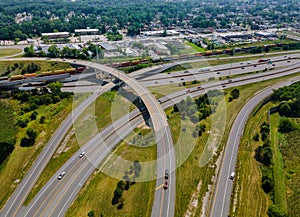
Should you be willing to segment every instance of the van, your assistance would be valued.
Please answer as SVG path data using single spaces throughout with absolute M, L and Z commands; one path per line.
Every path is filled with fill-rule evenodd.
M 230 179 L 233 180 L 235 175 L 235 172 L 231 172 Z

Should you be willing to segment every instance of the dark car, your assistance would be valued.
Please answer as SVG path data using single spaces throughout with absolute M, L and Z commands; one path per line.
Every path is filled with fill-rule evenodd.
M 163 187 L 165 190 L 168 189 L 168 181 L 165 181 Z
M 169 170 L 167 168 L 165 171 L 165 179 L 168 179 L 169 175 Z

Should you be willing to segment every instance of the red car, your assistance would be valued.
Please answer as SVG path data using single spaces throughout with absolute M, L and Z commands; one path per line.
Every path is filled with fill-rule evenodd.
M 168 183 L 169 182 L 165 181 L 163 187 L 164 189 L 168 189 Z

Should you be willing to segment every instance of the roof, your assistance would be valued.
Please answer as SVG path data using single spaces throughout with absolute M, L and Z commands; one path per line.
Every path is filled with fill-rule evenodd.
M 63 35 L 69 35 L 69 32 L 55 32 L 53 33 L 42 33 L 42 36 L 50 36 Z
M 75 29 L 75 33 L 89 32 L 97 32 L 100 30 L 98 29 Z
M 117 50 L 117 49 L 118 48 L 113 45 L 109 43 L 105 42 L 100 42 L 99 45 L 103 48 L 108 51 L 112 51 Z

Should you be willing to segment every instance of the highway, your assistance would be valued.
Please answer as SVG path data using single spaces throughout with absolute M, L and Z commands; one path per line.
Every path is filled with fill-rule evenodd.
M 271 73 L 283 67 L 291 66 L 295 63 L 299 62 L 300 54 L 295 54 L 284 57 L 280 56 L 270 58 L 272 62 L 272 64 L 268 64 L 268 62 L 264 62 L 260 63 L 256 60 L 241 62 L 230 64 L 218 65 L 216 66 L 203 68 L 202 70 L 198 68 L 169 73 L 164 73 L 152 75 L 145 78 L 138 79 L 144 86 L 148 87 L 153 86 L 168 85 L 174 83 L 179 83 L 197 80 L 203 81 L 208 79 L 208 74 L 210 74 L 209 77 L 217 79 L 217 78 L 227 76 L 230 74 L 231 76 L 236 75 L 246 74 L 255 71 L 261 71 L 267 68 L 270 69 L 266 73 Z M 275 66 L 271 65 L 274 64 Z
M 150 91 L 141 85 L 134 79 L 121 72 L 120 71 L 110 67 L 96 63 L 78 60 L 77 64 L 86 66 L 106 72 L 123 81 L 133 89 L 143 102 L 149 113 L 156 138 L 157 146 L 157 169 L 156 173 L 157 179 L 157 188 L 163 184 L 159 178 L 164 176 L 164 172 L 167 168 L 170 170 L 176 166 L 171 164 L 174 162 L 175 156 L 171 134 L 164 111 Z M 174 216 L 174 208 L 175 204 L 173 200 L 169 200 L 169 198 L 175 198 L 175 171 L 173 171 L 169 180 L 170 188 L 166 191 L 158 190 L 155 194 L 155 198 L 158 198 L 166 192 L 166 199 L 161 201 L 162 207 L 166 207 L 163 209 L 168 211 L 166 216 Z M 12 214 L 10 214 L 12 207 L 19 208 L 23 203 L 32 187 L 28 186 L 25 191 L 25 185 L 30 182 L 24 179 L 24 184 L 18 186 L 23 186 L 15 192 L 20 192 L 12 196 L 12 202 L 9 200 L 2 213 L 6 216 L 14 216 L 14 210 Z M 43 170 L 55 150 L 55 145 L 50 145 L 52 153 L 48 150 L 48 144 L 41 155 L 41 159 L 38 158 L 37 165 L 40 165 Z M 42 170 L 35 166 L 31 168 L 28 176 L 28 180 L 31 180 L 31 183 L 35 183 L 39 176 Z M 62 138 L 64 134 L 69 128 L 67 128 L 68 124 L 66 124 L 64 129 L 60 130 L 58 139 L 54 139 L 57 145 Z M 29 58 L 15 58 L 14 61 L 27 60 Z M 30 58 L 30 60 L 41 60 L 41 58 Z M 65 60 L 65 62 L 73 63 L 73 60 Z M 57 59 L 55 61 L 61 61 L 63 60 Z M 68 119 L 70 123 L 72 121 Z M 15 204 L 17 201 L 17 207 Z
M 281 87 L 290 85 L 295 82 L 300 80 L 300 76 L 281 83 L 268 87 L 261 91 L 245 104 L 245 105 L 239 113 L 234 122 L 231 128 L 223 154 L 221 167 L 219 168 L 219 172 L 212 203 L 210 217 L 228 217 L 232 191 L 233 181 L 229 178 L 231 173 L 235 171 L 236 161 L 237 160 L 238 148 L 246 123 L 252 112 L 258 104 L 272 94 L 274 89 L 277 89 Z
M 1 216 L 5 216 L 9 217 L 11 216 L 15 216 L 15 212 L 22 206 L 27 196 L 33 187 L 35 183 L 51 158 L 53 154 L 62 140 L 66 133 L 70 128 L 74 122 L 79 116 L 98 96 L 107 91 L 111 89 L 115 85 L 112 83 L 104 87 L 99 91 L 96 92 L 83 102 L 76 108 L 73 110 L 73 114 L 68 115 L 66 119 L 62 123 L 56 131 L 31 167 L 27 174 L 23 179 L 7 202 L 5 207 L 1 210 Z
M 118 143 L 123 138 L 143 120 L 138 112 L 133 111 L 137 113 L 131 113 L 130 118 L 125 117 L 117 121 L 115 124 L 108 127 L 84 146 L 81 149 L 87 152 L 88 160 L 83 160 L 78 158 L 79 152 L 76 153 L 53 177 L 44 187 L 28 207 L 27 214 L 26 216 L 38 216 L 42 213 L 53 213 L 49 216 L 60 216 L 64 213 L 75 198 L 81 187 L 89 176 L 95 169 L 95 164 L 100 163 Z M 166 108 L 186 97 L 187 95 L 184 89 L 183 91 L 177 92 L 161 99 L 163 108 Z M 225 84 L 229 86 L 239 86 L 247 83 L 261 81 L 264 79 L 268 79 L 280 75 L 270 75 L 265 78 L 253 78 L 253 80 L 239 81 Z M 204 90 L 200 90 L 195 87 L 190 94 L 195 97 L 204 93 L 208 90 L 216 88 L 219 85 L 215 83 L 211 85 Z M 164 206 L 160 203 L 155 203 L 156 211 L 163 216 L 165 211 Z M 60 183 L 57 179 L 57 175 L 63 170 L 67 171 L 66 176 L 60 181 L 66 180 Z M 130 124 L 126 125 L 127 121 L 135 117 L 134 115 L 139 115 L 139 119 L 133 119 Z M 161 199 L 165 199 L 167 191 L 162 191 Z M 93 155 L 100 156 L 96 162 L 93 162 Z M 172 197 L 171 200 L 175 200 L 175 197 Z M 34 214 L 34 210 L 36 210 L 37 214 Z M 25 216 L 23 213 L 19 216 Z M 118 134 L 114 132 L 118 130 Z M 69 168 L 71 164 L 73 168 Z M 52 186 L 56 186 L 55 190 Z M 125 123 L 124 127 L 121 126 Z M 109 140 L 107 142 L 105 138 Z M 89 155 L 91 155 L 91 160 L 89 156 Z
M 66 203 L 62 202 L 58 204 L 66 204 L 69 201 L 71 201 L 75 198 L 76 194 L 76 189 L 80 190 L 80 186 L 82 186 L 82 182 L 83 183 L 85 182 L 81 180 L 77 186 L 75 183 L 76 188 L 75 191 L 70 191 L 73 192 L 71 196 L 65 198 L 69 198 L 68 199 L 66 202 Z M 155 210 L 159 210 L 159 215 L 157 215 L 158 217 L 161 213 L 161 216 L 164 216 L 165 213 L 162 212 L 165 212 L 167 210 L 169 202 L 166 203 L 166 209 L 165 209 L 165 205 L 159 204 L 161 208 L 162 206 L 164 209 L 160 209 L 157 205 L 154 206 L 158 209 Z M 161 187 L 161 192 L 157 194 L 162 198 L 171 198 L 171 200 L 176 200 L 175 199 L 175 195 L 174 193 L 174 197 L 167 197 L 166 195 L 168 194 L 169 190 L 163 191 Z M 164 165 L 158 174 L 163 175 L 160 177 L 163 177 L 165 168 L 166 168 L 166 165 Z M 193 88 L 191 95 L 192 95 L 203 94 L 198 91 L 197 93 L 196 87 L 195 90 Z M 226 85 L 229 86 L 227 87 L 236 85 L 237 86 L 242 84 L 233 82 L 229 84 L 228 82 Z M 183 95 L 184 98 L 186 95 L 185 91 L 182 91 L 179 93 L 176 94 Z M 175 175 L 176 174 L 172 173 L 171 174 L 170 180 L 173 180 L 172 176 L 173 174 L 174 178 L 175 180 Z M 75 175 L 77 178 L 81 176 L 78 175 L 79 172 L 74 172 Z M 56 213 L 55 213 L 56 211 L 53 212 L 56 214 L 62 214 L 61 210 Z M 269 79 L 267 78 L 259 78 L 261 79 L 257 79 L 257 81 L 265 79 Z M 169 151 L 167 146 L 166 149 L 162 151 L 164 152 Z M 78 180 L 74 179 L 75 180 L 72 185 L 74 185 L 74 183 L 78 182 Z M 162 180 L 158 180 L 158 183 L 162 184 Z M 80 177 L 87 177 L 86 178 L 87 180 L 88 176 L 86 175 L 84 175 Z M 57 179 L 57 173 L 54 177 L 54 179 Z M 173 165 L 168 165 L 171 170 L 172 166 Z M 67 209 L 68 205 L 65 205 L 65 210 Z M 78 160 L 78 155 L 74 157 Z M 70 185 L 72 183 L 66 183 L 66 185 Z M 168 138 L 166 137 L 162 139 L 164 139 L 168 140 Z M 95 169 L 90 169 L 86 171 L 94 170 Z M 105 158 L 104 154 L 103 156 L 103 160 Z M 172 214 L 172 210 L 170 215 L 169 213 L 170 217 Z M 172 186 L 171 184 L 169 188 L 173 187 Z M 167 129 L 163 129 L 164 132 Z M 246 81 L 248 82 L 243 82 L 246 83 L 251 81 Z M 12 215 L 6 215 L 9 216 L 14 216 Z M 58 173 L 60 172 L 62 171 L 58 171 Z M 62 196 L 64 195 L 58 194 Z M 20 183 L 19 187 L 21 185 Z M 173 185 L 174 187 L 176 186 L 174 185 Z M 108 154 L 107 152 L 106 155 Z M 67 179 L 67 174 L 66 177 Z M 24 215 L 19 215 L 22 216 Z M 173 159 L 175 159 L 174 157 Z M 163 160 L 162 162 L 164 162 Z M 83 171 L 85 171 L 84 169 Z M 157 187 L 159 187 L 158 185 Z M 66 188 L 65 186 L 64 188 Z M 159 192 L 158 190 L 157 192 Z M 173 201 L 169 201 L 171 202 Z M 21 202 L 20 204 L 22 204 Z M 172 189 L 171 190 L 172 192 Z

